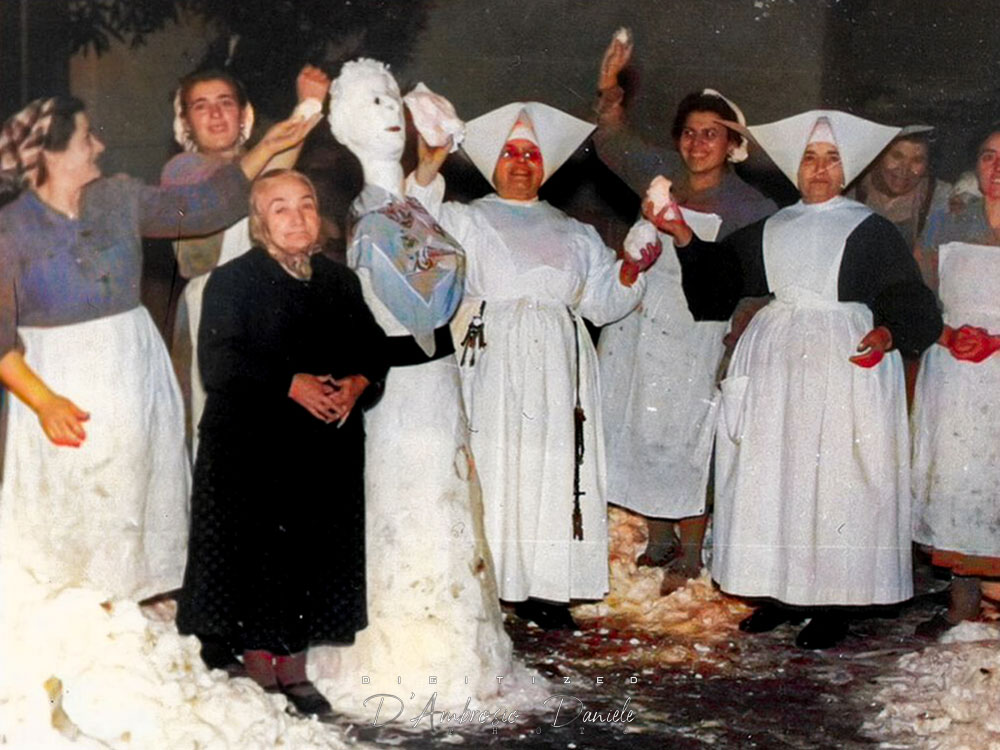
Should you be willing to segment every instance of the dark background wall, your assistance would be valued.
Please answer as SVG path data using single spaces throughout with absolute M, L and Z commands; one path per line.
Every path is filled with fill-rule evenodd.
M 675 104 L 690 90 L 713 86 L 740 103 L 752 124 L 820 106 L 840 107 L 889 123 L 927 122 L 939 127 L 934 156 L 938 174 L 952 179 L 971 164 L 970 143 L 982 127 L 1000 118 L 1000 45 L 998 0 L 483 0 L 50 0 L 0 0 L 0 115 L 16 111 L 26 99 L 69 89 L 84 98 L 109 147 L 103 163 L 107 172 L 128 171 L 154 181 L 172 151 L 170 91 L 179 76 L 210 60 L 219 65 L 227 59 L 248 83 L 262 119 L 283 116 L 291 105 L 293 72 L 308 59 L 336 72 L 342 60 L 362 53 L 390 61 L 404 90 L 421 80 L 451 99 L 466 120 L 511 100 L 540 99 L 585 118 L 591 116 L 598 61 L 615 28 L 626 25 L 634 31 L 636 50 L 627 85 L 631 123 L 647 139 L 665 146 Z M 637 199 L 584 148 L 545 188 L 551 201 L 598 225 L 610 243 L 619 239 L 636 209 Z M 328 209 L 340 217 L 359 181 L 355 164 L 334 145 L 327 132 L 313 135 L 308 152 L 313 169 L 328 176 Z M 458 155 L 445 168 L 454 195 L 473 198 L 489 187 Z M 779 176 L 769 184 L 787 199 L 789 186 Z M 117 16 L 97 11 L 112 6 L 122 11 Z M 108 30 L 118 19 L 120 40 Z
M 840 106 L 890 122 L 928 121 L 940 126 L 941 168 L 949 176 L 965 167 L 960 145 L 971 130 L 1000 115 L 1000 39 L 995 32 L 1000 6 L 995 0 L 621 0 L 326 0 L 243 0 L 239 3 L 177 0 L 1 0 L 0 11 L 0 114 L 10 114 L 28 98 L 75 87 L 100 107 L 102 124 L 125 137 L 128 129 L 154 135 L 164 153 L 169 146 L 169 102 L 163 84 L 225 48 L 229 31 L 242 32 L 234 62 L 251 81 L 256 98 L 287 105 L 290 78 L 303 57 L 320 58 L 337 68 L 339 58 L 359 52 L 390 58 L 403 86 L 422 80 L 452 98 L 466 118 L 516 98 L 540 98 L 584 117 L 590 113 L 597 61 L 613 30 L 624 24 L 636 34 L 636 57 L 631 73 L 632 116 L 640 132 L 654 140 L 665 141 L 665 126 L 677 101 L 689 90 L 713 85 L 742 104 L 751 122 L 766 121 L 813 106 Z M 362 27 L 327 45 L 317 45 L 309 34 L 323 34 L 322 27 L 297 33 L 290 25 L 313 22 L 320 11 L 336 30 L 338 20 Z M 111 18 L 69 9 L 120 5 L 121 23 L 133 23 L 119 41 L 98 23 Z M 88 39 L 81 18 L 90 19 L 106 49 L 99 59 L 94 41 L 70 60 L 70 50 Z M 171 7 L 176 20 L 166 20 L 160 32 L 142 31 L 150 20 Z M 280 8 L 310 8 L 294 17 Z M 133 114 L 140 105 L 148 110 L 141 119 Z

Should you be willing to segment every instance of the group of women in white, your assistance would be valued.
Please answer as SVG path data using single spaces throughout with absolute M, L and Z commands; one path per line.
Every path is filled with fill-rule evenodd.
M 672 130 L 678 154 L 663 154 L 638 141 L 625 125 L 619 76 L 633 50 L 627 37 L 613 39 L 602 61 L 596 142 L 600 156 L 631 186 L 640 191 L 654 169 L 674 179 L 684 221 L 670 221 L 646 208 L 647 218 L 673 237 L 680 270 L 651 285 L 639 310 L 601 335 L 602 371 L 609 440 L 619 441 L 609 468 L 609 500 L 650 517 L 651 546 L 658 542 L 658 518 L 679 519 L 680 553 L 666 571 L 690 575 L 697 567 L 706 490 L 715 497 L 712 575 L 726 593 L 760 599 L 761 605 L 740 625 L 742 631 L 761 632 L 810 616 L 798 645 L 818 649 L 840 642 L 854 606 L 899 603 L 912 595 L 911 539 L 931 548 L 934 563 L 952 569 L 951 606 L 917 631 L 932 636 L 980 612 L 980 577 L 996 577 L 1000 537 L 997 535 L 997 461 L 980 447 L 993 444 L 994 304 L 986 302 L 990 259 L 995 255 L 1000 221 L 990 220 L 994 181 L 995 127 L 978 142 L 977 171 L 968 188 L 953 191 L 933 178 L 929 168 L 929 126 L 886 127 L 838 111 L 818 110 L 747 129 L 741 111 L 718 93 L 707 89 L 682 101 Z M 739 181 L 727 164 L 746 158 L 743 138 L 750 135 L 800 192 L 801 202 L 775 212 L 756 191 Z M 901 354 L 913 363 L 925 351 L 910 425 L 908 425 Z M 691 209 L 715 213 L 722 219 L 718 243 L 692 219 Z M 725 342 L 732 358 L 719 369 L 722 348 L 710 321 L 730 320 Z M 685 343 L 661 350 L 662 336 L 672 335 Z M 669 366 L 656 366 L 656 359 L 679 355 Z M 714 482 L 708 472 L 714 433 Z
M 1000 573 L 1000 469 L 995 422 L 1000 315 L 991 281 L 1000 223 L 1000 131 L 986 137 L 977 156 L 978 192 L 932 211 L 916 255 L 890 220 L 843 193 L 871 162 L 913 135 L 835 110 L 815 110 L 750 128 L 736 105 L 710 88 L 684 98 L 672 131 L 677 151 L 663 156 L 629 140 L 616 78 L 631 56 L 631 41 L 616 37 L 602 62 L 596 141 L 600 156 L 641 194 L 656 174 L 671 177 L 678 206 L 647 203 L 620 253 L 607 247 L 596 231 L 537 197 L 543 184 L 590 136 L 595 126 L 537 101 L 508 103 L 442 135 L 417 121 L 419 165 L 407 178 L 400 163 L 406 136 L 403 101 L 390 71 L 371 59 L 346 63 L 333 83 L 313 67 L 300 74 L 298 111 L 247 152 L 252 111 L 238 83 L 221 73 L 192 76 L 178 89 L 176 133 L 186 152 L 167 165 L 159 189 L 101 177 L 95 160 L 103 148 L 74 102 L 39 100 L 7 122 L 0 138 L 0 167 L 21 196 L 0 213 L 0 263 L 12 272 L 0 284 L 0 382 L 18 398 L 12 410 L 0 507 L 0 561 L 30 570 L 44 585 L 98 587 L 113 596 L 140 597 L 180 588 L 178 625 L 201 639 L 205 663 L 246 673 L 308 714 L 357 701 L 362 674 L 367 696 L 437 675 L 442 701 L 496 694 L 496 676 L 517 674 L 499 602 L 543 627 L 570 627 L 569 602 L 601 598 L 608 590 L 607 504 L 615 502 L 651 518 L 650 562 L 663 562 L 673 529 L 657 520 L 679 520 L 680 552 L 670 572 L 683 577 L 698 572 L 711 486 L 714 490 L 713 577 L 726 593 L 764 601 L 740 627 L 757 633 L 808 615 L 798 645 L 823 649 L 843 639 L 852 607 L 900 602 L 912 596 L 911 534 L 956 574 L 951 610 L 929 628 L 946 627 L 978 611 L 978 577 Z M 172 237 L 189 282 L 185 304 L 197 355 L 190 364 L 195 425 L 200 423 L 186 571 L 188 474 L 177 386 L 137 297 L 139 234 Z M 330 130 L 362 163 L 365 187 L 350 209 L 347 273 L 317 255 L 320 226 L 314 188 L 290 167 L 328 92 Z M 798 188 L 802 200 L 781 210 L 736 175 L 730 165 L 745 159 L 752 139 Z M 440 168 L 461 139 L 466 155 L 496 191 L 468 204 L 447 202 Z M 926 180 L 900 180 L 920 200 L 898 200 L 898 160 L 864 185 L 894 211 L 931 204 Z M 912 474 L 903 361 L 925 351 L 914 409 Z M 596 349 L 583 319 L 606 328 Z M 337 548 L 336 565 L 324 569 L 324 543 Z M 70 507 L 76 527 L 52 525 Z M 437 101 L 439 118 L 455 120 L 449 104 Z

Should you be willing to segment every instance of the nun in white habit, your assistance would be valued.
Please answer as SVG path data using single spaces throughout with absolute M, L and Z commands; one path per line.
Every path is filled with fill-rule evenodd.
M 602 597 L 608 589 L 605 471 L 596 355 L 582 317 L 600 326 L 624 316 L 639 302 L 645 286 L 641 274 L 659 254 L 659 245 L 637 248 L 622 261 L 604 244 L 593 227 L 574 220 L 538 197 L 538 188 L 576 149 L 594 127 L 542 103 L 511 103 L 469 122 L 464 149 L 497 192 L 466 205 L 442 202 L 445 182 L 436 172 L 448 150 L 422 147 L 421 164 L 408 181 L 408 192 L 421 200 L 467 253 L 466 304 L 482 312 L 471 329 L 462 374 L 472 433 L 472 448 L 483 491 L 486 537 L 495 563 L 501 599 L 516 602 L 540 599 L 518 610 L 543 627 L 571 626 L 567 610 L 550 604 Z
M 800 191 L 802 200 L 714 245 L 700 240 L 681 224 L 671 223 L 689 305 L 696 319 L 725 319 L 741 297 L 774 294 L 775 300 L 756 315 L 737 344 L 723 389 L 717 437 L 716 533 L 712 574 L 725 592 L 748 597 L 766 597 L 777 602 L 760 607 L 739 626 L 746 632 L 764 632 L 798 616 L 813 616 L 795 640 L 803 648 L 828 648 L 847 635 L 848 605 L 892 604 L 911 597 L 909 447 L 900 351 L 917 354 L 938 339 L 942 320 L 903 238 L 891 223 L 840 193 L 899 131 L 837 111 L 817 110 L 749 130 Z M 812 608 L 798 613 L 784 605 Z

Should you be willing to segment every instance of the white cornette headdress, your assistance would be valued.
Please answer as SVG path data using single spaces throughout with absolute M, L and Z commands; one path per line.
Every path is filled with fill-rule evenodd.
M 740 163 L 744 161 L 748 158 L 748 147 L 749 141 L 747 137 L 737 130 L 739 137 L 739 145 L 735 146 L 727 156 L 727 160 L 732 163 Z M 738 124 L 744 128 L 746 127 L 746 120 L 743 111 L 731 100 L 726 97 L 718 91 L 710 88 L 705 88 L 702 92 L 703 95 L 714 96 L 720 99 L 728 105 L 733 111 L 736 116 Z
M 468 122 L 463 149 L 486 179 L 493 185 L 493 176 L 498 158 L 514 127 L 523 113 L 535 135 L 543 160 L 543 183 L 570 157 L 597 126 L 548 105 L 537 102 L 514 102 L 496 109 Z
M 774 162 L 793 184 L 797 184 L 798 169 L 807 144 L 819 120 L 826 118 L 840 153 L 846 184 L 851 183 L 900 132 L 900 128 L 880 124 L 837 110 L 813 110 L 771 123 L 749 127 L 750 133 Z

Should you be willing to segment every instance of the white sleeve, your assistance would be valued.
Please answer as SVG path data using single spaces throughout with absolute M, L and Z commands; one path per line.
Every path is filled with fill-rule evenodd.
M 622 260 L 617 259 L 614 251 L 606 247 L 594 228 L 586 224 L 578 223 L 580 230 L 578 237 L 578 244 L 588 260 L 588 271 L 584 290 L 577 312 L 597 326 L 602 326 L 622 318 L 635 308 L 644 294 L 646 281 L 643 274 L 632 286 L 624 286 L 619 279 Z
M 421 186 L 416 180 L 413 172 L 405 178 L 404 186 L 405 194 L 418 200 L 430 214 L 440 221 L 445 189 L 445 179 L 438 173 L 428 186 Z

